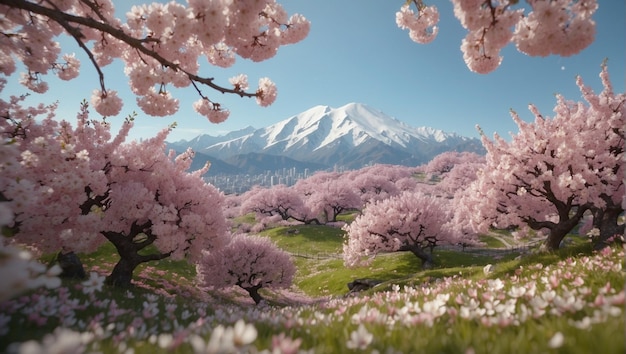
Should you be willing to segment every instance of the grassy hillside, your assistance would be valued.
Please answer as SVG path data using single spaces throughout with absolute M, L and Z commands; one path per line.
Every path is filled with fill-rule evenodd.
M 420 261 L 409 252 L 401 252 L 378 255 L 369 267 L 346 268 L 341 257 L 344 232 L 338 228 L 321 225 L 299 225 L 295 226 L 273 228 L 263 232 L 262 235 L 271 238 L 279 247 L 293 255 L 298 270 L 294 285 L 309 296 L 339 296 L 348 293 L 347 283 L 360 278 L 370 278 L 392 283 L 418 284 L 426 280 L 461 274 L 465 276 L 478 276 L 483 273 L 483 267 L 488 264 L 511 261 L 510 267 L 520 264 L 522 260 L 512 261 L 523 251 L 528 252 L 528 249 L 506 249 L 500 239 L 507 236 L 501 234 L 497 237 L 486 235 L 481 236 L 481 240 L 485 245 L 479 249 L 471 248 L 454 250 L 436 249 L 434 253 L 436 264 L 435 268 L 430 270 L 422 270 Z M 572 239 L 579 243 L 580 238 L 573 234 Z
M 342 231 L 337 228 L 305 225 L 273 228 L 262 233 L 293 255 L 298 268 L 294 287 L 286 292 L 264 292 L 270 306 L 256 307 L 240 290 L 198 289 L 194 284 L 195 270 L 189 263 L 165 260 L 142 266 L 135 273 L 134 287 L 129 289 L 104 288 L 86 294 L 83 281 L 65 280 L 61 289 L 38 289 L 13 300 L 0 304 L 6 325 L 0 327 L 0 352 L 5 352 L 7 344 L 32 340 L 28 345 L 43 350 L 54 345 L 77 346 L 76 352 L 118 353 L 129 350 L 138 353 L 236 352 L 241 353 L 280 352 L 281 346 L 319 353 L 372 352 L 506 353 L 537 352 L 587 353 L 591 352 L 618 353 L 625 349 L 623 310 L 624 302 L 624 249 L 616 247 L 600 254 L 592 252 L 590 243 L 576 236 L 560 252 L 535 254 L 529 249 L 499 247 L 503 235 L 484 236 L 485 249 L 441 249 L 434 252 L 435 269 L 422 270 L 419 261 L 409 253 L 380 254 L 370 266 L 352 269 L 345 268 L 340 257 L 343 241 Z M 97 253 L 80 256 L 88 270 L 107 275 L 117 260 L 113 246 L 104 246 Z M 358 278 L 373 278 L 384 282 L 375 288 L 347 297 L 347 283 Z M 488 275 L 482 270 L 488 263 L 494 267 Z

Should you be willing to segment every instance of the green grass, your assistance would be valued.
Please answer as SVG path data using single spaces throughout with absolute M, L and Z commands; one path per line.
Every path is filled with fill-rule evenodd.
M 187 328 L 180 333 L 199 332 L 206 341 L 217 324 L 228 326 L 241 318 L 254 325 L 258 332 L 258 337 L 254 344 L 257 349 L 271 348 L 273 336 L 279 333 L 302 340 L 301 349 L 314 349 L 316 353 L 352 352 L 345 347 L 356 326 L 354 318 L 366 309 L 375 310 L 384 315 L 391 308 L 399 309 L 404 306 L 423 308 L 425 302 L 433 298 L 432 291 L 450 294 L 448 308 L 458 307 L 454 294 L 468 294 L 469 286 L 454 283 L 451 279 L 470 281 L 478 287 L 484 287 L 489 279 L 504 279 L 503 295 L 517 282 L 510 279 L 536 279 L 538 291 L 543 291 L 545 285 L 540 274 L 551 274 L 559 270 L 563 293 L 578 289 L 568 284 L 576 277 L 566 277 L 570 270 L 584 279 L 584 287 L 593 292 L 586 300 L 592 304 L 597 294 L 609 284 L 618 291 L 624 287 L 624 270 L 598 271 L 590 273 L 580 273 L 587 259 L 593 256 L 591 244 L 584 238 L 574 236 L 564 249 L 549 253 L 532 251 L 524 255 L 504 250 L 486 252 L 470 249 L 465 252 L 435 248 L 433 269 L 423 270 L 420 261 L 408 252 L 377 255 L 370 266 L 348 269 L 337 256 L 342 250 L 343 230 L 325 226 L 303 225 L 270 229 L 262 233 L 293 255 L 297 268 L 295 287 L 311 297 L 332 297 L 331 301 L 318 306 L 285 307 L 286 303 L 271 291 L 262 293 L 270 300 L 270 307 L 258 310 L 237 300 L 236 295 L 225 292 L 200 293 L 194 286 L 195 268 L 187 262 L 164 260 L 143 265 L 136 270 L 134 280 L 137 285 L 128 289 L 103 288 L 96 299 L 81 293 L 79 280 L 65 280 L 63 285 L 69 289 L 72 298 L 90 305 L 75 314 L 86 321 L 102 316 L 98 321 L 117 324 L 116 333 L 128 336 L 132 323 L 140 314 L 151 294 L 158 294 L 159 316 L 146 321 L 146 328 L 157 333 L 172 333 L 171 324 L 177 323 Z M 478 320 L 468 320 L 447 314 L 429 326 L 417 320 L 408 325 L 366 322 L 364 327 L 375 337 L 365 352 L 410 352 L 463 353 L 469 350 L 478 353 L 513 353 L 528 352 L 555 353 L 622 352 L 625 347 L 623 316 L 609 317 L 587 329 L 576 329 L 570 321 L 593 315 L 598 309 L 591 306 L 570 315 L 556 316 L 548 314 L 511 326 L 485 326 Z M 60 320 L 52 318 L 43 326 L 33 325 L 27 318 L 15 315 L 4 338 L 17 342 L 32 339 L 40 340 L 57 326 Z M 105 275 L 117 261 L 116 250 L 108 243 L 94 253 L 80 256 L 87 270 L 95 270 Z M 124 341 L 137 353 L 186 353 L 192 350 L 187 341 L 173 350 L 158 347 L 156 339 L 127 337 Z M 380 285 L 335 305 L 348 291 L 347 283 L 359 278 L 371 278 L 383 281 Z M 392 300 L 390 296 L 398 284 L 402 290 L 406 286 L 418 292 L 413 299 Z M 97 346 L 97 352 L 112 353 L 121 351 L 112 339 L 102 339 Z M 113 319 L 105 306 L 112 300 L 128 312 Z M 548 348 L 549 341 L 559 331 L 566 338 L 561 348 Z M 42 294 L 51 298 L 61 295 L 54 290 L 39 289 L 25 295 Z M 488 263 L 496 266 L 493 273 L 485 274 L 483 269 Z M 573 259 L 578 265 L 564 266 L 563 259 Z M 208 322 L 199 327 L 196 322 L 199 317 Z M 167 315 L 167 306 L 176 305 L 172 313 Z M 209 303 L 198 299 L 207 294 Z M 488 247 L 496 247 L 496 243 L 486 242 Z M 299 320 L 290 323 L 290 315 Z M 43 258 L 49 262 L 53 256 L 49 255 Z M 616 290 L 612 290 L 605 296 L 612 296 Z M 408 312 L 414 317 L 419 312 Z
M 486 247 L 491 248 L 504 248 L 505 244 L 500 240 L 494 237 L 486 235 L 479 235 L 479 240 L 484 243 Z
M 320 254 L 334 254 L 342 252 L 342 246 L 344 241 L 343 237 L 344 233 L 341 229 L 337 228 L 320 225 L 297 225 L 299 226 L 281 227 L 274 228 L 262 232 L 261 235 L 268 237 L 274 241 L 280 248 L 290 253 L 313 256 Z
M 256 222 L 254 213 L 248 213 L 248 214 L 231 219 L 234 230 L 235 229 L 240 225 L 243 224 L 253 224 Z
M 461 252 L 436 249 L 434 255 L 436 264 L 435 269 L 422 271 L 420 260 L 410 253 L 406 252 L 378 255 L 369 267 L 346 268 L 341 257 L 344 233 L 341 229 L 320 225 L 299 225 L 295 226 L 273 228 L 260 233 L 270 238 L 282 249 L 294 255 L 294 261 L 298 269 L 294 283 L 301 291 L 310 296 L 340 296 L 348 293 L 347 283 L 359 278 L 371 278 L 384 281 L 380 288 L 388 286 L 393 283 L 403 284 L 418 284 L 431 279 L 460 274 L 482 274 L 482 268 L 488 264 L 516 258 L 520 253 L 504 253 L 501 259 L 496 259 L 492 256 L 479 254 L 471 251 Z M 490 238 L 498 242 L 496 248 L 503 246 L 496 238 Z
M 338 296 L 346 294 L 349 290 L 347 286 L 348 283 L 360 278 L 370 278 L 384 281 L 388 281 L 405 278 L 414 274 L 420 270 L 420 263 L 414 255 L 407 253 L 392 254 L 382 255 L 376 258 L 369 267 L 349 268 L 345 267 L 342 259 L 328 259 L 319 261 L 313 260 L 297 260 L 298 270 L 296 281 L 296 285 L 303 291 L 312 296 Z
M 337 216 L 337 221 L 342 221 L 348 223 L 352 222 L 360 213 L 355 211 L 356 212 L 353 212 L 343 213 Z

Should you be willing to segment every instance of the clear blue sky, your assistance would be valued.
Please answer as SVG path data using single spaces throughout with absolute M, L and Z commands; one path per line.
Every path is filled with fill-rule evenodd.
M 484 76 L 470 72 L 463 61 L 459 47 L 465 31 L 453 15 L 451 1 L 426 0 L 437 5 L 441 15 L 439 35 L 433 43 L 422 45 L 411 42 L 407 33 L 395 25 L 395 13 L 404 1 L 376 0 L 355 1 L 337 0 L 280 0 L 289 13 L 301 13 L 311 21 L 311 32 L 303 42 L 281 48 L 275 57 L 260 63 L 253 63 L 239 58 L 236 65 L 226 70 L 206 65 L 201 70 L 202 75 L 215 77 L 218 83 L 228 85 L 228 78 L 240 73 L 248 74 L 251 86 L 255 87 L 259 77 L 268 76 L 278 85 L 278 100 L 268 108 L 259 107 L 254 100 L 213 93 L 212 97 L 230 109 L 231 115 L 227 121 L 217 125 L 196 114 L 190 106 L 198 97 L 194 89 L 173 90 L 173 94 L 181 100 L 181 109 L 175 116 L 160 118 L 147 116 L 135 106 L 120 64 L 112 65 L 105 70 L 107 87 L 116 90 L 126 97 L 124 111 L 116 118 L 109 118 L 113 123 L 118 122 L 135 109 L 139 114 L 131 136 L 135 138 L 148 137 L 174 121 L 179 124 L 168 140 L 190 139 L 200 134 L 218 135 L 251 125 L 258 128 L 270 125 L 318 105 L 338 107 L 351 102 L 365 103 L 413 126 L 427 126 L 467 136 L 478 136 L 474 125 L 479 124 L 490 137 L 495 131 L 506 137 L 517 130 L 509 115 L 509 109 L 517 110 L 526 121 L 534 118 L 527 109 L 529 103 L 536 104 L 545 115 L 552 115 L 556 92 L 572 100 L 580 100 L 581 96 L 575 84 L 575 75 L 580 74 L 597 92 L 602 88 L 598 76 L 603 59 L 608 58 L 609 70 L 615 90 L 624 93 L 626 55 L 626 2 L 619 0 L 598 0 L 600 6 L 594 17 L 597 25 L 596 41 L 583 52 L 573 57 L 530 57 L 518 53 L 512 44 L 503 50 L 504 62 L 495 72 Z M 80 79 L 64 83 L 49 76 L 51 90 L 45 95 L 32 94 L 31 103 L 60 101 L 59 117 L 73 121 L 79 102 L 97 88 L 97 76 L 87 60 L 83 60 Z M 12 83 L 18 80 L 14 75 L 4 95 L 22 93 L 26 90 Z M 81 52 L 71 41 L 63 40 L 64 52 Z M 128 1 L 126 6 L 140 1 Z

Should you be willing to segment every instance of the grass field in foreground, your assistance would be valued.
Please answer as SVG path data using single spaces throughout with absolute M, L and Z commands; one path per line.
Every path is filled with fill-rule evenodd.
M 518 258 L 515 253 L 481 253 L 446 250 L 435 251 L 437 266 L 424 272 L 411 254 L 399 253 L 378 256 L 370 267 L 346 269 L 339 258 L 320 259 L 297 257 L 298 272 L 296 284 L 312 298 L 295 299 L 290 306 L 255 307 L 251 303 L 234 301 L 226 292 L 204 294 L 193 286 L 194 268 L 184 262 L 161 261 L 143 267 L 135 274 L 136 286 L 125 290 L 104 288 L 87 293 L 81 281 L 65 281 L 60 289 L 40 289 L 0 304 L 0 351 L 5 351 L 7 344 L 35 340 L 18 349 L 45 352 L 63 348 L 58 352 L 147 353 L 231 353 L 311 352 L 316 353 L 410 353 L 417 352 L 458 353 L 624 353 L 624 248 L 610 248 L 601 253 L 592 253 L 590 244 L 578 240 L 559 252 L 530 254 Z M 266 233 L 290 252 L 302 242 L 310 242 L 308 251 L 332 253 L 341 248 L 342 240 L 337 230 L 305 226 L 298 233 L 285 235 L 285 229 L 270 230 Z M 112 247 L 104 247 L 94 254 L 81 256 L 89 270 L 105 273 L 117 261 Z M 375 277 L 386 281 L 380 287 L 344 298 L 346 283 L 357 277 Z M 492 274 L 483 273 L 484 264 L 494 265 Z M 311 303 L 319 294 L 325 297 Z

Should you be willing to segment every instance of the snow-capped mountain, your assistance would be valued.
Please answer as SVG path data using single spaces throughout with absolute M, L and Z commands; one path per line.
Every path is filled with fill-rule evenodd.
M 482 152 L 482 145 L 478 139 L 469 138 L 427 127 L 412 127 L 364 104 L 351 103 L 338 108 L 333 108 L 326 106 L 317 106 L 265 128 L 243 131 L 219 138 L 201 136 L 186 143 L 198 152 L 224 160 L 232 160 L 241 155 L 257 153 L 287 157 L 291 159 L 329 166 L 339 165 L 350 168 L 359 168 L 365 165 L 375 163 L 398 164 L 415 166 L 428 161 L 441 152 L 453 150 Z M 207 142 L 203 149 L 197 144 L 201 142 Z M 184 146 L 178 142 L 171 145 Z
M 256 129 L 249 125 L 248 127 L 222 135 L 218 136 L 213 136 L 206 134 L 200 135 L 190 140 L 182 140 L 175 142 L 169 144 L 175 147 L 181 147 L 184 151 L 187 147 L 191 147 L 195 151 L 200 151 L 207 147 L 221 142 L 230 140 L 235 139 L 248 134 L 253 133 Z

